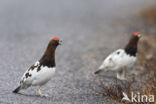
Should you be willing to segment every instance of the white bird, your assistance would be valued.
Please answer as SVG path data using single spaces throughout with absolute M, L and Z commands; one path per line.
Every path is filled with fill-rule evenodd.
M 52 77 L 55 72 L 55 66 L 56 68 L 55 59 L 55 51 L 58 45 L 60 45 L 60 42 L 58 37 L 54 37 L 49 43 L 47 48 L 44 54 L 41 58 L 40 60 L 39 60 L 34 64 L 26 71 L 22 77 L 18 87 L 12 92 L 17 93 L 22 89 L 26 89 L 31 86 L 38 86 L 38 94 L 41 96 L 47 96 L 43 94 L 42 94 L 40 90 L 40 87 L 47 83 Z
M 136 60 L 137 49 L 137 45 L 140 37 L 141 37 L 141 34 L 137 32 L 136 32 L 134 33 L 133 33 L 128 43 L 124 49 L 119 49 L 109 55 L 106 58 L 103 62 L 101 66 L 99 67 L 98 71 L 95 72 L 95 74 L 97 74 L 103 71 L 109 71 L 109 70 L 113 71 L 117 71 L 117 78 L 121 80 L 126 80 L 125 75 L 125 69 L 131 67 L 135 64 Z

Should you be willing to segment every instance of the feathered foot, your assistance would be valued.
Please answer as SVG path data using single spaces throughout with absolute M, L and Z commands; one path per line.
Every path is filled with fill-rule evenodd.
M 39 86 L 38 89 L 38 95 L 42 97 L 48 97 L 48 95 L 44 94 L 41 93 L 41 89 L 40 91 L 41 86 Z
M 126 76 L 125 69 L 122 69 L 121 72 L 117 72 L 117 79 L 122 80 L 127 80 L 125 76 Z

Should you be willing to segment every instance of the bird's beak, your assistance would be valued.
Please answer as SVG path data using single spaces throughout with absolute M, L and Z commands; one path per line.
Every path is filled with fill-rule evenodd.
M 62 41 L 60 39 L 59 44 L 60 45 L 62 45 Z

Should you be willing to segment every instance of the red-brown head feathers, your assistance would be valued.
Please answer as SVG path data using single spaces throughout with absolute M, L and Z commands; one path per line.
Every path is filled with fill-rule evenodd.
M 57 37 L 55 37 L 51 40 L 54 40 L 58 41 L 60 39 Z
M 133 35 L 136 36 L 140 34 L 139 32 L 134 32 Z
M 141 37 L 141 34 L 139 32 L 135 32 L 134 31 L 133 36 Z
M 130 55 L 131 56 L 136 56 L 137 50 L 137 45 L 139 40 L 141 36 L 142 35 L 138 32 L 134 32 L 131 37 L 128 43 L 125 48 L 126 53 Z

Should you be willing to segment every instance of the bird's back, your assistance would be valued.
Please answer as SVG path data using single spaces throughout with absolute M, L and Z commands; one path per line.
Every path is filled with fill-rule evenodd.
M 128 53 L 127 55 L 124 49 L 119 49 L 117 50 L 112 53 L 107 57 L 106 58 L 103 63 L 100 67 L 100 69 L 103 68 L 101 69 L 110 70 L 117 70 L 129 64 L 134 62 L 136 58 L 128 55 Z

